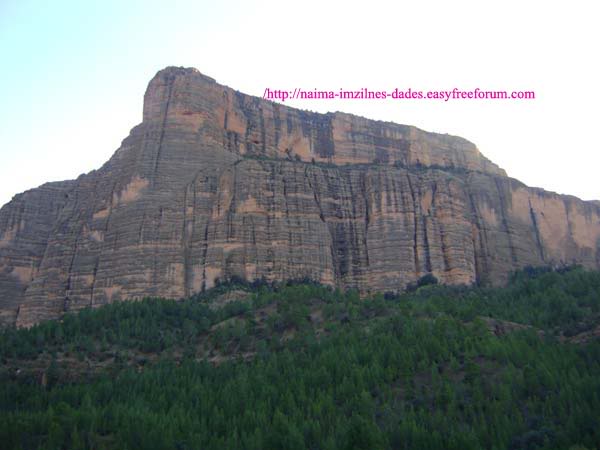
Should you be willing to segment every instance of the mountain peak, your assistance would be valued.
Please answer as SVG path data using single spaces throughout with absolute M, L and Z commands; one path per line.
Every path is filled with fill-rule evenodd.
M 340 113 L 317 114 L 237 92 L 192 68 L 168 67 L 154 75 L 145 93 L 143 122 L 134 128 L 107 164 L 73 181 L 46 185 L 19 195 L 0 210 L 0 322 L 28 326 L 44 319 L 60 317 L 64 312 L 126 299 L 154 296 L 183 298 L 231 277 L 272 281 L 309 278 L 327 284 L 369 292 L 398 290 L 430 273 L 443 283 L 502 283 L 510 272 L 521 267 L 577 263 L 596 268 L 600 267 L 600 204 L 525 187 L 483 156 L 473 143 L 458 137 L 427 132 L 417 128 Z

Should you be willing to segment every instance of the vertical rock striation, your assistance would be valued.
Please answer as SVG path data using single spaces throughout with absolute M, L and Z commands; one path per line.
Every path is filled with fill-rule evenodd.
M 359 288 L 362 292 L 396 290 L 430 272 L 445 283 L 502 282 L 511 270 L 527 265 L 578 263 L 594 268 L 600 268 L 600 204 L 524 186 L 480 154 L 474 144 L 457 137 L 424 132 L 414 127 L 374 121 L 342 113 L 319 114 L 295 109 L 236 92 L 193 69 L 167 68 L 155 76 L 146 90 L 142 123 L 134 128 L 106 165 L 73 181 L 47 184 L 17 196 L 0 210 L 0 323 L 28 326 L 44 319 L 60 317 L 63 312 L 120 300 L 146 296 L 183 297 L 214 285 L 216 279 L 234 276 L 272 280 L 307 277 L 344 288 Z

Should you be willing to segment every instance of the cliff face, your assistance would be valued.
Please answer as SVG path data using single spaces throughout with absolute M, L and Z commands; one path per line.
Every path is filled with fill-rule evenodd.
M 589 267 L 600 268 L 600 204 L 528 188 L 481 155 L 474 145 L 461 138 L 424 132 L 413 127 L 380 122 L 340 113 L 322 115 L 298 110 L 236 92 L 191 69 L 168 68 L 156 74 L 146 91 L 142 124 L 136 126 L 104 167 L 69 182 L 51 183 L 19 195 L 0 210 L 0 322 L 24 326 L 77 309 L 125 299 L 147 296 L 183 297 L 213 285 L 216 279 L 236 275 L 250 279 L 264 277 L 269 280 L 308 277 L 345 288 L 355 287 L 363 291 L 397 290 L 429 272 L 446 283 L 502 282 L 510 271 L 522 266 L 578 262 Z

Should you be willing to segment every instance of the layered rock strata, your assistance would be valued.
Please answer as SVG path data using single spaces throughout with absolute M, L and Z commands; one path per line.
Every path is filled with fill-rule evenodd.
M 579 263 L 592 268 L 600 268 L 600 204 L 528 187 L 513 179 L 462 138 L 425 132 L 414 127 L 376 121 L 341 113 L 318 114 L 291 108 L 234 91 L 193 69 L 168 68 L 159 72 L 148 85 L 144 101 L 143 122 L 134 128 L 106 165 L 73 181 L 50 183 L 16 196 L 0 210 L 0 323 L 29 326 L 43 319 L 59 318 L 64 312 L 120 300 L 147 296 L 184 297 L 214 285 L 216 280 L 235 276 L 273 280 L 308 277 L 343 288 L 359 288 L 362 292 L 398 290 L 429 272 L 445 283 L 502 282 L 512 270 L 528 265 Z

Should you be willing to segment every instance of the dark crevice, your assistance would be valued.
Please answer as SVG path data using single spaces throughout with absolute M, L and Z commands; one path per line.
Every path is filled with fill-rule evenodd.
M 187 234 L 187 196 L 189 185 L 184 188 L 183 214 L 182 237 L 183 256 L 184 268 L 183 272 L 184 274 L 184 294 L 186 297 L 190 295 L 189 290 L 189 248 L 189 238 Z
M 443 264 L 444 265 L 443 270 L 446 272 L 451 269 L 450 262 L 448 258 L 447 245 L 447 239 L 445 231 L 444 224 L 439 222 L 437 219 L 436 210 L 436 196 L 438 188 L 437 182 L 434 182 L 432 188 L 432 193 L 431 212 L 430 214 L 434 220 L 434 224 L 437 224 L 438 233 L 440 240 Z M 451 208 L 451 203 L 449 204 L 450 212 L 451 216 L 453 216 L 453 212 Z
M 172 94 L 173 86 L 175 78 L 173 75 L 170 75 L 167 80 L 168 86 L 168 91 L 164 114 L 159 139 L 157 153 L 154 168 L 153 176 L 152 181 L 154 186 L 156 183 L 156 177 L 158 172 L 158 168 L 161 155 L 165 132 L 168 115 Z
M 95 285 L 100 258 L 99 255 L 96 259 L 93 271 L 93 276 L 91 285 L 90 290 L 90 307 L 93 307 L 94 303 L 93 304 L 94 292 Z
M 336 252 L 336 239 L 335 235 L 330 226 L 325 220 L 323 211 L 317 192 L 317 190 L 311 181 L 308 171 L 310 166 L 307 165 L 305 169 L 305 177 L 308 183 L 309 187 L 313 193 L 313 197 L 319 211 L 319 216 L 321 220 L 326 226 L 331 238 L 331 243 L 330 250 L 331 254 L 334 277 L 334 281 L 339 280 L 339 276 L 340 272 L 338 265 L 338 258 Z M 315 179 L 315 185 L 316 183 L 316 175 L 313 171 L 312 175 Z
M 534 230 L 538 252 L 542 262 L 544 262 L 544 253 L 542 245 L 541 238 L 538 226 L 537 221 L 536 215 L 531 203 L 531 199 L 529 202 L 530 214 Z
M 309 176 L 308 175 L 308 166 L 306 170 L 305 168 L 305 176 L 309 185 L 310 188 L 313 193 L 313 197 L 316 205 L 317 205 L 319 212 L 319 216 L 321 220 L 325 223 L 326 223 L 321 205 L 318 196 L 316 189 L 314 188 Z
M 474 236 L 472 238 L 474 254 L 475 270 L 475 276 L 477 284 L 480 284 L 487 275 L 489 271 L 488 262 L 488 258 L 484 241 L 484 231 L 479 218 L 473 194 L 470 192 L 468 193 L 473 223 L 474 223 L 478 234 L 480 257 L 477 248 Z
M 146 214 L 145 216 L 145 211 L 143 214 L 142 220 L 140 221 L 138 235 L 138 244 L 142 244 L 143 242 L 144 225 Z
M 427 227 L 428 216 L 422 216 L 423 231 L 423 235 L 425 252 L 425 269 L 428 273 L 432 271 L 431 257 L 430 254 L 429 241 Z
M 281 173 L 283 189 L 283 195 L 285 203 L 285 210 L 287 226 L 289 227 L 290 226 L 289 219 L 289 207 L 288 200 L 287 183 L 285 175 L 281 172 L 279 173 Z M 281 170 L 281 165 L 280 168 Z
M 367 268 L 370 264 L 369 259 L 368 244 L 367 240 L 368 236 L 368 231 L 370 223 L 369 201 L 369 197 L 367 189 L 367 174 L 365 173 L 362 178 L 362 186 L 364 203 L 365 213 L 365 228 L 363 238 L 363 245 L 365 253 Z M 354 205 L 354 202 L 351 203 Z
M 281 129 L 282 121 L 280 117 L 280 110 L 279 105 L 275 104 L 273 106 L 274 123 L 275 137 L 275 147 L 277 148 L 279 144 L 281 132 Z
M 267 153 L 266 150 L 266 132 L 265 127 L 264 110 L 260 109 L 260 123 L 261 141 L 262 153 L 263 155 Z
M 208 216 L 204 231 L 204 236 L 202 250 L 201 254 L 202 254 L 201 260 L 202 266 L 202 283 L 201 290 L 205 292 L 206 286 L 206 263 L 208 247 L 208 238 L 210 222 L 210 216 Z
M 65 285 L 64 299 L 64 303 L 63 310 L 66 312 L 68 309 L 70 301 L 69 296 L 69 291 L 71 290 L 72 274 L 75 259 L 78 251 L 79 241 L 79 236 L 81 236 L 84 227 L 80 227 L 82 228 L 78 231 L 74 246 L 73 251 L 69 265 L 67 279 Z
M 414 189 L 409 175 L 407 173 L 407 179 L 411 197 L 413 205 L 413 256 L 415 268 L 415 272 L 419 275 L 421 271 L 419 256 L 418 251 L 418 227 L 417 210 L 416 199 Z
M 510 255 L 512 262 L 515 268 L 517 265 L 517 259 L 513 245 L 511 233 L 506 215 L 506 209 L 507 205 L 498 178 L 495 178 L 495 182 L 499 198 L 502 223 L 503 227 L 506 232 Z
M 231 198 L 229 206 L 227 213 L 227 227 L 226 242 L 228 242 L 230 238 L 234 237 L 233 234 L 233 218 L 235 214 L 236 200 L 237 188 L 236 190 L 237 180 L 237 167 L 233 166 L 233 178 L 231 194 Z

